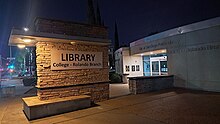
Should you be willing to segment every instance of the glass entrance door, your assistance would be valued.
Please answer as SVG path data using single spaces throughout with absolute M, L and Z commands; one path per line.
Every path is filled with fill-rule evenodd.
M 151 76 L 163 75 L 167 75 L 167 57 L 165 56 L 161 56 L 163 57 L 154 57 L 150 58 L 150 64 Z
M 154 57 L 150 56 L 143 56 L 143 72 L 144 76 L 153 76 L 162 75 L 166 75 L 168 74 L 167 61 L 167 56 L 158 56 Z
M 160 67 L 159 69 L 160 65 L 160 62 L 158 61 L 151 61 L 151 76 L 160 75 Z

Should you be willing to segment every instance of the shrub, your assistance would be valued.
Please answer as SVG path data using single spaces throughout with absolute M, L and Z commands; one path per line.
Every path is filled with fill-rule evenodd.
M 122 82 L 122 79 L 120 75 L 114 72 L 110 72 L 112 73 L 109 73 L 109 77 L 110 83 L 118 83 Z
M 37 82 L 37 81 L 36 77 L 24 77 L 23 80 L 23 85 L 26 86 L 35 86 Z

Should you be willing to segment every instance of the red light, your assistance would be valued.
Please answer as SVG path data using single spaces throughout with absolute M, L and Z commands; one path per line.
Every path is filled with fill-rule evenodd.
M 14 70 L 12 69 L 8 70 L 12 73 Z

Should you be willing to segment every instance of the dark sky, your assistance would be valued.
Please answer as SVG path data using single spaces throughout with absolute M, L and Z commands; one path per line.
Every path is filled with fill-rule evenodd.
M 109 29 L 109 38 L 113 41 L 114 28 L 114 24 L 117 19 L 118 25 L 119 39 L 121 43 L 128 43 L 138 39 L 146 36 L 152 32 L 159 32 L 195 22 L 215 17 L 220 16 L 220 0 L 98 0 L 101 12 L 102 17 L 104 20 L 105 24 Z M 35 17 L 43 17 L 79 22 L 86 22 L 87 12 L 87 0 L 0 0 L 0 54 L 6 57 L 9 55 L 8 40 L 10 33 L 11 27 L 21 28 L 27 26 L 32 22 Z M 95 0 L 95 6 L 97 1 Z

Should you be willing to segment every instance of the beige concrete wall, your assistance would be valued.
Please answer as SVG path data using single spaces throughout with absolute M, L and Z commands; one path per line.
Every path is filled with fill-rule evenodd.
M 37 87 L 39 88 L 38 93 L 39 98 L 43 100 L 61 97 L 66 97 L 70 96 L 83 94 L 88 92 L 97 94 L 93 97 L 97 99 L 94 101 L 101 101 L 105 99 L 108 99 L 108 83 L 109 79 L 108 75 L 109 71 L 108 62 L 108 46 L 103 46 L 84 44 L 77 44 L 73 45 L 69 43 L 65 43 L 43 42 L 38 42 L 36 45 L 36 53 L 37 59 L 36 57 L 37 71 L 37 78 L 38 76 Z M 52 47 L 53 49 L 62 50 L 82 51 L 95 52 L 102 52 L 103 54 L 103 68 L 99 69 L 76 69 L 66 70 L 52 71 L 51 68 L 51 51 Z M 100 99 L 98 99 L 96 97 L 100 97 Z M 82 90 L 85 88 L 87 90 Z M 94 92 L 97 91 L 96 93 Z
M 195 89 L 211 91 L 220 91 L 220 76 L 219 78 L 220 73 L 219 69 L 220 65 L 219 60 L 220 62 L 220 27 L 212 27 L 214 28 L 210 28 L 196 31 L 177 36 L 170 38 L 175 44 L 175 42 L 179 42 L 182 44 L 176 48 L 169 48 L 168 51 L 168 62 L 169 74 L 173 74 L 176 76 L 175 79 L 175 86 L 180 87 L 185 87 Z
M 116 65 L 116 72 L 122 75 L 125 74 L 129 74 L 125 76 L 128 76 L 126 77 L 142 76 L 143 76 L 143 67 L 142 69 L 143 65 L 142 57 L 141 55 L 131 56 L 130 53 L 130 49 L 128 48 L 122 48 L 118 49 L 115 53 Z M 126 66 L 129 66 L 130 67 L 130 71 L 128 72 L 126 72 Z M 136 65 L 139 65 L 139 69 L 141 70 L 137 71 L 136 72 Z M 132 71 L 132 65 L 134 65 L 135 67 L 135 71 Z
M 143 61 L 141 56 L 132 56 L 124 55 L 123 58 L 123 74 L 128 74 L 127 77 L 130 77 L 143 76 Z M 130 67 L 130 71 L 128 72 L 126 72 L 126 65 Z M 139 71 L 136 71 L 136 65 L 139 65 Z M 135 71 L 132 71 L 132 66 L 135 66 Z
M 121 74 L 122 76 L 123 72 L 123 65 L 122 54 L 123 48 L 118 49 L 117 51 L 115 51 L 114 55 L 115 53 L 115 69 L 116 73 Z

